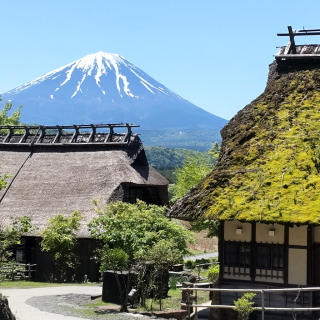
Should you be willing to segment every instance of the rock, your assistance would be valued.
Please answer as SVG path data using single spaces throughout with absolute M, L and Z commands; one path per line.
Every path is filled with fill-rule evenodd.
M 1 297 L 0 300 L 0 320 L 16 320 L 15 316 L 14 316 L 9 307 L 8 301 L 5 297 Z

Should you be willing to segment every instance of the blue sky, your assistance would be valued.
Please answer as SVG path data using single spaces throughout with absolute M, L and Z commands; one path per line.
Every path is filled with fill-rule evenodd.
M 276 32 L 286 32 L 288 25 L 292 25 L 294 29 L 307 28 L 320 28 L 319 15 L 320 1 L 272 0 L 259 1 L 247 0 L 161 0 L 93 0 L 89 1 L 77 0 L 37 0 L 4 0 L 1 4 L 0 94 L 5 92 L 86 55 L 100 51 L 120 54 L 161 83 L 196 105 L 223 118 L 229 119 L 264 90 L 268 72 L 268 64 L 272 62 L 278 46 L 287 44 L 286 38 L 276 36 Z M 301 38 L 298 43 L 320 43 L 320 37 Z

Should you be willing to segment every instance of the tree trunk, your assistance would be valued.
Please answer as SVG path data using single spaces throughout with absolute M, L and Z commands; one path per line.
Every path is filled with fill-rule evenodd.
M 10 309 L 8 304 L 8 300 L 6 298 L 2 297 L 0 299 L 0 320 L 16 320 L 15 316 L 13 314 Z

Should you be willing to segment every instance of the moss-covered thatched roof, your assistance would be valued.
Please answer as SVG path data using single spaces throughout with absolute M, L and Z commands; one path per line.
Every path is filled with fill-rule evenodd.
M 170 217 L 176 217 L 187 220 L 192 220 L 198 217 L 210 217 L 222 220 L 259 221 L 266 223 L 299 224 L 320 225 L 320 64 L 309 65 L 305 64 L 286 66 L 279 68 L 275 62 L 270 65 L 270 71 L 267 85 L 265 91 L 256 99 L 236 114 L 221 131 L 222 139 L 221 151 L 217 166 L 211 173 L 174 205 L 169 213 Z

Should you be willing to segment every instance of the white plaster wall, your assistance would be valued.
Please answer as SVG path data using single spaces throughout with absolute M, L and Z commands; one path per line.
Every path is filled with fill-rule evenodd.
M 307 246 L 307 226 L 301 226 L 299 227 L 295 226 L 292 228 L 291 226 L 289 229 L 289 245 L 294 245 Z
M 291 284 L 302 285 L 306 285 L 307 283 L 307 250 L 305 249 L 299 249 L 289 248 L 288 275 L 288 283 Z
M 273 224 L 267 224 L 257 223 L 256 226 L 256 240 L 257 242 L 270 243 L 276 243 L 283 244 L 284 242 L 284 227 L 283 225 Z M 275 230 L 275 236 L 270 236 L 269 233 L 270 230 Z
M 228 241 L 247 241 L 247 242 L 251 241 L 252 227 L 250 223 L 243 223 L 236 221 L 225 221 L 224 226 L 224 239 Z M 242 228 L 242 234 L 236 234 L 236 229 L 238 228 Z

